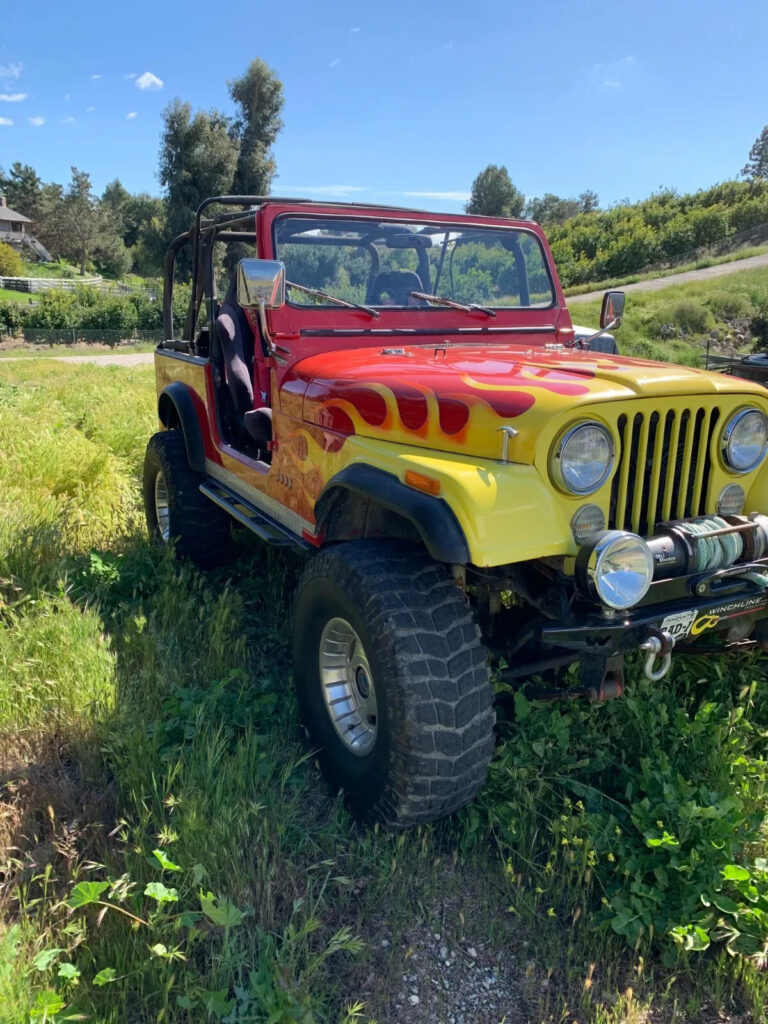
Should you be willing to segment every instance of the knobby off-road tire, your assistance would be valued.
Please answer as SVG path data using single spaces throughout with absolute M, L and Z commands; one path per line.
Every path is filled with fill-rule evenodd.
M 203 568 L 212 568 L 226 561 L 231 548 L 231 521 L 229 516 L 201 493 L 198 488 L 204 477 L 189 467 L 184 437 L 180 429 L 158 432 L 150 438 L 145 455 L 143 479 L 143 491 L 146 519 L 151 540 L 161 545 L 174 542 L 177 556 L 191 559 Z
M 319 553 L 308 563 L 299 582 L 294 599 L 294 676 L 302 719 L 326 776 L 333 787 L 343 789 L 354 814 L 398 828 L 438 819 L 467 803 L 483 784 L 494 746 L 492 692 L 486 652 L 470 609 L 445 567 L 431 560 L 421 548 L 395 541 L 349 542 Z

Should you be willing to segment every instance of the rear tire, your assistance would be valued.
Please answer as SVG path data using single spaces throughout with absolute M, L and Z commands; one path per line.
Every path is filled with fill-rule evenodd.
M 226 561 L 231 549 L 231 518 L 200 492 L 199 487 L 204 477 L 190 468 L 183 433 L 179 430 L 158 432 L 150 438 L 144 459 L 143 490 L 145 512 L 150 537 L 156 544 L 167 545 L 174 541 L 177 556 L 191 559 L 203 568 L 212 568 Z
M 332 786 L 342 789 L 355 815 L 400 828 L 441 818 L 467 803 L 483 784 L 494 747 L 492 693 L 487 655 L 477 626 L 460 590 L 441 564 L 433 562 L 419 546 L 379 540 L 346 543 L 319 553 L 308 563 L 297 587 L 294 605 L 294 675 L 301 714 L 322 769 Z

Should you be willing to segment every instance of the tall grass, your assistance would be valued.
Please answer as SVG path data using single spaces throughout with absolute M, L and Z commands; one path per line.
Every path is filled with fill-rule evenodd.
M 286 610 L 299 565 L 242 537 L 232 569 L 206 576 L 149 547 L 144 537 L 138 482 L 144 446 L 155 425 L 153 368 L 107 369 L 36 362 L 0 366 L 0 1021 L 58 1020 L 79 1012 L 98 1022 L 242 1020 L 292 1022 L 390 1019 L 389 996 L 410 966 L 409 936 L 416 920 L 445 935 L 468 936 L 514 961 L 525 1006 L 508 1008 L 534 1021 L 691 1020 L 699 1013 L 739 1012 L 762 1021 L 766 987 L 753 948 L 728 952 L 699 895 L 716 889 L 724 862 L 755 867 L 764 851 L 765 770 L 761 751 L 768 723 L 761 662 L 727 668 L 718 661 L 678 662 L 672 680 L 653 689 L 634 679 L 628 701 L 603 707 L 532 708 L 518 698 L 515 715 L 502 713 L 492 777 L 480 798 L 453 820 L 399 835 L 358 828 L 319 779 L 298 731 L 290 677 Z M 693 949 L 688 925 L 706 931 L 710 950 Z M 683 845 L 679 865 L 671 844 L 648 845 L 665 831 Z M 698 832 L 684 832 L 688 790 Z
M 768 272 L 759 269 L 734 273 L 725 280 L 719 279 L 686 283 L 651 292 L 632 292 L 627 295 L 626 312 L 622 326 L 615 335 L 622 354 L 695 366 L 703 365 L 708 343 L 714 352 L 724 347 L 731 351 L 750 350 L 751 342 L 739 340 L 733 333 L 733 322 L 739 320 L 746 323 L 768 310 Z M 570 308 L 572 319 L 583 325 L 597 325 L 600 313 L 600 299 L 589 302 L 573 304 Z M 730 335 L 730 344 L 724 340 Z

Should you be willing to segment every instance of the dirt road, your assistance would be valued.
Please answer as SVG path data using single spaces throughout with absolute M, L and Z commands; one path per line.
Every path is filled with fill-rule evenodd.
M 622 290 L 626 292 L 637 291 L 657 291 L 673 285 L 719 277 L 745 270 L 756 269 L 762 267 L 768 267 L 768 253 L 758 255 L 740 260 L 644 281 L 622 286 Z M 605 291 L 601 290 L 572 296 L 566 298 L 567 305 L 569 305 L 601 299 Z

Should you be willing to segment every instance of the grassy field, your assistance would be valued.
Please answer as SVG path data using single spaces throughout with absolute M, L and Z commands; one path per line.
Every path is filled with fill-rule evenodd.
M 277 1024 L 449 1021 L 475 974 L 491 965 L 506 1000 L 499 1010 L 491 987 L 465 1022 L 765 1021 L 768 882 L 766 811 L 768 708 L 764 659 L 676 658 L 671 678 L 652 687 L 632 667 L 628 698 L 602 706 L 532 706 L 519 697 L 499 707 L 497 750 L 488 784 L 475 803 L 450 820 L 397 835 L 357 826 L 320 780 L 298 729 L 289 669 L 288 608 L 299 563 L 240 536 L 233 569 L 204 575 L 147 545 L 138 481 L 146 439 L 155 427 L 153 368 L 69 367 L 43 360 L 0 365 L 0 956 L 0 1020 L 128 1022 L 268 1021 Z
M 752 343 L 748 335 L 748 325 L 753 317 L 768 315 L 768 273 L 762 268 L 733 273 L 726 278 L 699 281 L 670 286 L 659 291 L 628 293 L 624 321 L 615 335 L 622 354 L 692 365 L 704 365 L 708 340 L 712 351 L 730 353 L 750 349 Z M 598 327 L 601 300 L 570 305 L 571 318 L 578 324 Z
M 629 284 L 671 276 L 690 271 L 738 261 L 768 252 L 768 245 L 744 247 L 729 253 L 718 256 L 711 256 L 703 257 L 697 260 L 664 269 L 653 269 L 640 273 L 593 282 L 586 282 L 582 284 L 570 286 L 564 289 L 565 296 L 573 296 L 600 289 L 619 288 Z

